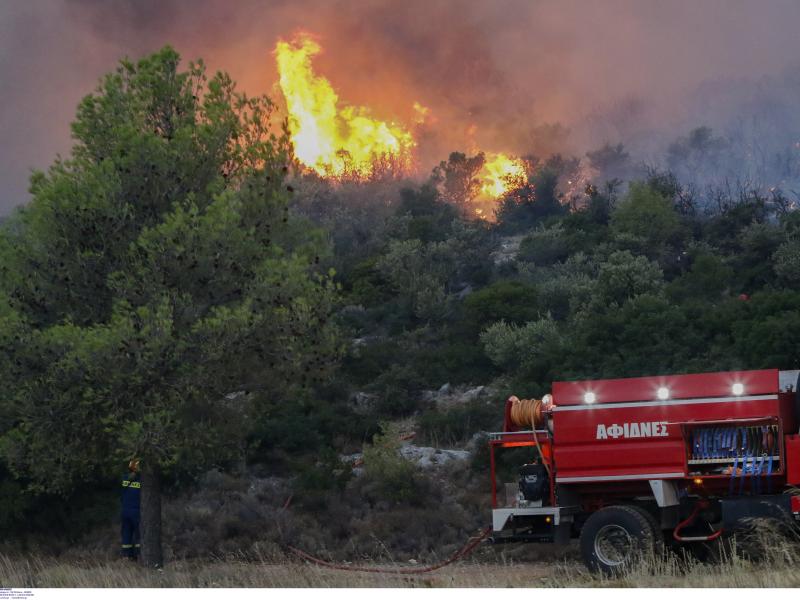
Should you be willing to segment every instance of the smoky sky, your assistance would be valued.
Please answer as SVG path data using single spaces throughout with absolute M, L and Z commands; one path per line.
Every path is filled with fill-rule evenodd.
M 719 129 L 763 118 L 778 135 L 800 127 L 800 37 L 796 32 L 800 17 L 800 3 L 793 0 L 746 1 L 742 0 L 541 0 L 93 0 L 9 0 L 0 4 L 0 214 L 26 202 L 29 170 L 46 168 L 58 155 L 67 156 L 71 145 L 69 126 L 80 98 L 94 89 L 100 77 L 124 57 L 136 58 L 171 43 L 185 59 L 203 58 L 211 70 L 227 70 L 247 93 L 266 93 L 278 98 L 272 51 L 279 36 L 287 39 L 300 29 L 317 35 L 325 51 L 315 61 L 317 71 L 330 79 L 343 101 L 371 107 L 377 117 L 411 123 L 415 100 L 431 108 L 432 120 L 419 134 L 422 171 L 452 151 L 571 152 L 579 155 L 604 142 L 623 142 L 639 152 L 656 154 L 661 144 L 695 126 L 706 124 Z

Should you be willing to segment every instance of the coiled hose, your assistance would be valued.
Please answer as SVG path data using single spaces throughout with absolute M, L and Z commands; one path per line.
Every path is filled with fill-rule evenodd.
M 509 399 L 511 402 L 510 416 L 513 424 L 518 427 L 525 427 L 530 426 L 534 430 L 538 427 L 542 426 L 544 422 L 542 410 L 543 406 L 542 401 L 538 399 L 520 399 L 512 395 Z
M 511 403 L 510 412 L 510 416 L 512 424 L 518 427 L 525 427 L 530 426 L 533 431 L 534 441 L 543 465 L 544 465 L 550 478 L 550 467 L 541 449 L 536 432 L 537 427 L 542 427 L 544 423 L 543 404 L 541 399 L 520 399 L 516 396 L 512 396 L 508 399 Z

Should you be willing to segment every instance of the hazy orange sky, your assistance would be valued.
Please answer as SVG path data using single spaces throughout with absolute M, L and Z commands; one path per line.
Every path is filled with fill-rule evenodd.
M 271 53 L 279 36 L 287 37 L 300 28 L 316 33 L 325 49 L 316 65 L 347 101 L 371 106 L 379 118 L 411 121 L 413 100 L 430 107 L 438 122 L 425 146 L 424 160 L 429 163 L 472 144 L 484 149 L 517 152 L 560 150 L 581 153 L 604 141 L 630 141 L 645 149 L 652 140 L 710 120 L 746 116 L 749 100 L 777 80 L 793 82 L 800 59 L 800 3 L 793 0 L 671 0 L 667 2 L 640 0 L 402 0 L 259 0 L 38 0 L 34 2 L 10 1 L 0 4 L 0 132 L 3 141 L 0 159 L 0 214 L 27 200 L 27 179 L 31 168 L 43 168 L 70 149 L 69 128 L 77 103 L 122 56 L 136 57 L 170 43 L 186 58 L 203 57 L 211 69 L 227 69 L 247 92 L 275 94 L 275 70 Z M 567 140 L 549 140 L 539 125 L 559 121 L 573 132 Z

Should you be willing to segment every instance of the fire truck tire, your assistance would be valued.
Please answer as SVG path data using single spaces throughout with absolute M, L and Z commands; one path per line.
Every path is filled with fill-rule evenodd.
M 658 529 L 654 527 L 654 520 L 649 519 L 636 507 L 623 505 L 602 508 L 591 515 L 584 524 L 580 536 L 580 549 L 583 560 L 589 570 L 595 572 L 601 572 L 607 575 L 618 575 L 629 569 L 642 559 L 660 553 L 664 543 L 658 543 Z
M 639 506 L 630 505 L 629 507 L 637 511 L 645 517 L 651 525 L 654 535 L 654 550 L 657 555 L 661 555 L 665 548 L 665 542 L 664 535 L 659 522 L 655 515 L 646 509 Z

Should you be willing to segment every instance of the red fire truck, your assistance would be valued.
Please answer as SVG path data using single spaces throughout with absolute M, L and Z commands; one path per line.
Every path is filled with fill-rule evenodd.
M 555 382 L 550 393 L 540 400 L 509 399 L 506 404 L 504 432 L 489 434 L 493 515 L 493 542 L 528 541 L 564 543 L 579 536 L 581 553 L 588 568 L 614 574 L 649 552 L 660 553 L 665 543 L 712 545 L 761 518 L 776 520 L 784 527 L 796 526 L 800 513 L 800 496 L 791 493 L 800 483 L 800 394 L 797 371 L 757 370 L 565 382 Z M 495 452 L 498 448 L 531 447 L 533 459 L 519 469 L 519 481 L 504 486 L 506 494 L 498 494 Z

